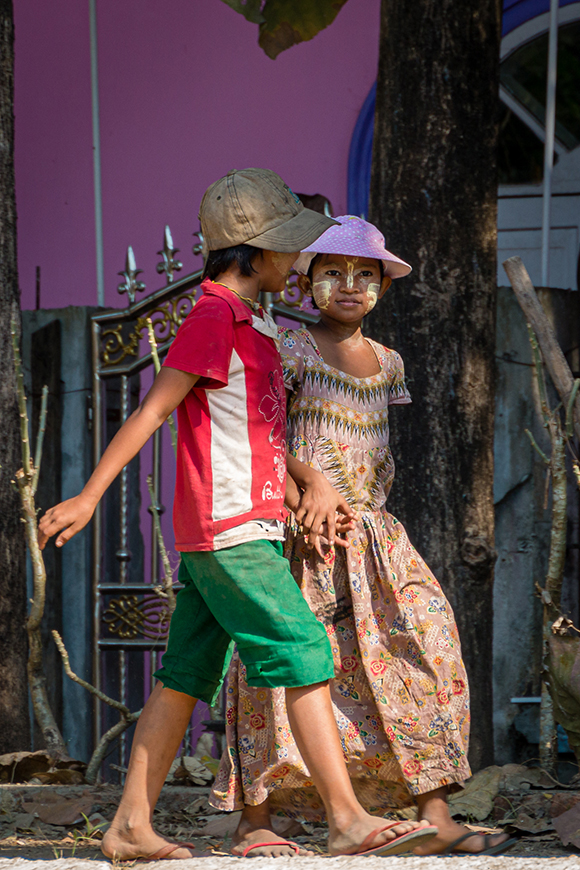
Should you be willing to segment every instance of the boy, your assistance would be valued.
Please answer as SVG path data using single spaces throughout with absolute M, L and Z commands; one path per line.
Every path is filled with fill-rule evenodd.
M 248 671 L 248 682 L 261 686 L 284 686 L 293 733 L 328 812 L 330 849 L 333 855 L 408 850 L 436 833 L 435 829 L 407 822 L 381 826 L 359 806 L 348 778 L 330 702 L 328 681 L 333 675 L 332 654 L 323 626 L 312 616 L 281 554 L 283 504 L 286 492 L 285 433 L 285 397 L 275 327 L 256 303 L 260 292 L 279 292 L 298 253 L 334 222 L 305 208 L 276 174 L 263 169 L 232 171 L 206 190 L 199 214 L 207 255 L 203 295 L 181 327 L 161 371 L 145 399 L 112 440 L 81 494 L 49 510 L 40 522 L 41 547 L 56 532 L 59 547 L 86 525 L 105 489 L 177 406 L 179 437 L 174 512 L 176 548 L 182 552 L 179 592 L 158 682 L 137 724 L 122 801 L 102 844 L 104 855 L 122 860 L 191 857 L 187 844 L 169 843 L 155 833 L 150 820 L 165 777 L 184 734 L 197 698 L 211 703 L 219 690 L 235 641 Z M 288 500 L 295 509 L 301 496 L 297 486 L 308 491 L 307 504 L 297 515 L 315 535 L 326 518 L 332 540 L 335 510 L 350 513 L 347 505 L 329 485 L 313 483 L 306 467 L 294 462 Z M 280 854 L 299 851 L 269 831 L 257 829 L 250 849 L 277 840 Z

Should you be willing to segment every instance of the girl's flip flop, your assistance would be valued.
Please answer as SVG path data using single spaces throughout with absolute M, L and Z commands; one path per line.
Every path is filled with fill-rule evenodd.
M 349 855 L 359 857 L 370 855 L 385 856 L 397 855 L 409 851 L 419 845 L 431 839 L 438 834 L 438 828 L 434 825 L 413 830 L 388 841 L 377 847 L 369 849 L 365 849 L 365 845 L 372 842 L 375 837 L 380 833 L 390 829 L 402 823 L 399 821 L 395 821 L 388 825 L 378 828 L 372 832 L 365 838 L 358 851 Z
M 492 846 L 488 846 L 494 835 L 474 831 L 463 835 L 454 841 L 447 847 L 446 851 L 440 854 L 447 856 L 456 855 L 467 856 L 480 856 L 500 854 L 512 847 L 517 842 L 517 838 L 509 838 Z M 463 850 L 457 850 L 455 847 L 464 841 L 475 836 L 481 836 L 484 840 L 484 849 L 477 852 L 471 852 Z

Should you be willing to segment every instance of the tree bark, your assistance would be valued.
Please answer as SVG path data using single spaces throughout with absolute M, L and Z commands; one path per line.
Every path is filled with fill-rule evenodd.
M 18 493 L 11 484 L 16 471 L 22 466 L 19 422 L 10 329 L 12 314 L 20 321 L 16 255 L 16 217 L 14 175 L 14 140 L 13 89 L 14 51 L 13 12 L 11 0 L 0 0 L 0 466 L 0 661 L 2 665 L 2 688 L 0 692 L 0 753 L 28 749 L 30 741 L 26 664 L 27 660 L 25 547 Z
M 410 277 L 396 281 L 381 305 L 371 314 L 370 331 L 375 338 L 402 353 L 414 404 L 397 410 L 391 415 L 391 443 L 399 470 L 389 507 L 406 524 L 411 538 L 440 581 L 455 610 L 472 693 L 472 730 L 470 758 L 474 770 L 492 762 L 492 594 L 494 561 L 493 434 L 496 265 L 496 159 L 500 28 L 500 6 L 498 0 L 416 0 L 412 3 L 382 0 L 380 50 L 371 192 L 370 219 L 384 232 L 388 247 L 414 265 Z

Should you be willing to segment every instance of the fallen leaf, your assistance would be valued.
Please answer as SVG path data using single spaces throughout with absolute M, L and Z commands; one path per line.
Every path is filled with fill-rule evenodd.
M 566 846 L 570 844 L 580 849 L 580 803 L 578 803 L 567 811 L 554 818 L 553 823 L 563 845 Z
M 0 782 L 19 783 L 28 782 L 33 777 L 58 769 L 83 771 L 87 768 L 85 763 L 72 758 L 54 758 L 45 750 L 38 750 L 34 752 L 17 752 L 0 755 Z
M 17 813 L 13 819 L 13 824 L 16 830 L 21 831 L 30 831 L 37 817 L 33 812 Z
M 37 794 L 22 804 L 23 808 L 29 813 L 36 814 L 41 821 L 50 824 L 60 826 L 76 824 L 83 821 L 83 815 L 89 815 L 93 805 L 93 797 L 89 794 L 85 794 L 78 797 L 70 798 L 49 792 L 41 796 Z
M 36 774 L 30 782 L 37 782 L 44 785 L 49 784 L 55 784 L 78 785 L 82 784 L 86 781 L 83 774 L 80 770 L 72 769 L 58 769 Z
M 482 821 L 492 812 L 494 799 L 498 792 L 500 780 L 502 776 L 502 768 L 498 766 L 491 766 L 478 772 L 466 782 L 463 790 L 449 797 L 448 802 L 451 815 L 472 818 Z
M 551 815 L 551 795 L 546 796 L 545 794 L 536 792 L 524 796 L 516 809 L 515 818 L 509 823 L 517 829 L 528 833 L 537 834 L 552 830 L 553 826 Z
M 550 814 L 553 819 L 561 815 L 580 802 L 580 794 L 576 793 L 568 794 L 564 793 L 564 794 L 559 793 L 554 795 L 551 803 Z
M 553 824 L 551 820 L 546 818 L 534 818 L 525 812 L 519 812 L 514 820 L 509 823 L 518 830 L 534 834 L 543 833 L 553 829 Z
M 204 764 L 197 759 L 191 756 L 185 756 L 181 758 L 174 760 L 167 776 L 165 782 L 177 782 L 183 784 L 190 782 L 194 785 L 205 785 L 213 780 L 213 775 Z

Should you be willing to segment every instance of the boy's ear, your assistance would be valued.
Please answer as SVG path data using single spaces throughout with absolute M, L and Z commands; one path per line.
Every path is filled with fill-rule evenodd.
M 392 279 L 389 275 L 385 275 L 382 280 L 378 298 L 381 299 L 392 284 Z
M 297 283 L 302 293 L 307 296 L 312 296 L 312 289 L 310 280 L 307 275 L 299 274 L 297 279 Z

